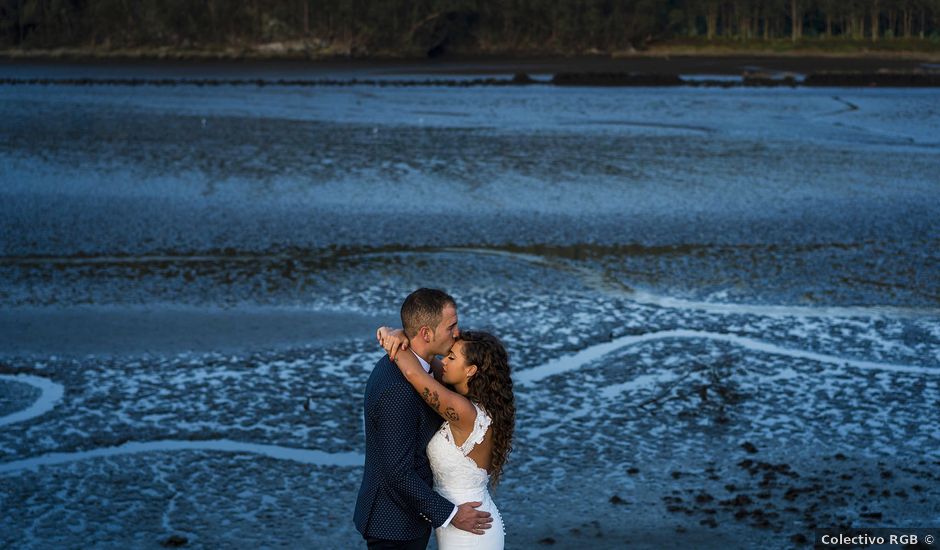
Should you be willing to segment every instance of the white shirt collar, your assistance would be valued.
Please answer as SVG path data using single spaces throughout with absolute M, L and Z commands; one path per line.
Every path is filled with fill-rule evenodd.
M 430 364 L 421 357 L 416 354 L 413 350 L 411 350 L 412 352 L 418 360 L 425 372 L 430 374 L 431 368 Z

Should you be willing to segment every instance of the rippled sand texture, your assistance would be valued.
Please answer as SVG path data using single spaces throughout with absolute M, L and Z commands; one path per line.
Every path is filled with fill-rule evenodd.
M 303 287 L 293 288 L 326 248 L 376 246 L 542 246 L 562 255 L 589 256 L 606 262 L 625 283 L 740 302 L 755 296 L 768 303 L 916 305 L 940 303 L 937 234 L 938 111 L 935 90 L 748 90 L 540 88 L 447 90 L 431 89 L 154 88 L 17 86 L 0 88 L 0 154 L 4 199 L 0 205 L 0 268 L 8 284 L 0 297 L 11 303 L 54 303 L 58 300 L 141 301 L 134 288 L 69 287 L 56 280 L 71 265 L 91 282 L 111 272 L 140 276 L 156 271 L 179 278 L 159 298 L 177 301 L 182 287 L 205 285 L 208 301 L 303 299 Z M 218 296 L 220 287 L 253 277 L 237 296 Z M 204 278 L 218 256 L 233 260 L 224 273 Z M 90 256 L 77 265 L 61 263 L 79 252 Z M 256 280 L 276 270 L 273 284 Z
M 333 306 L 351 311 L 394 309 L 402 288 L 423 283 L 441 285 L 459 275 L 479 288 L 458 292 L 465 326 L 493 326 L 509 344 L 515 364 L 520 426 L 511 467 L 497 496 L 507 521 L 509 541 L 521 546 L 552 537 L 558 546 L 585 544 L 612 547 L 637 537 L 659 545 L 670 539 L 711 545 L 778 536 L 783 547 L 815 525 L 929 524 L 938 517 L 937 470 L 940 433 L 930 418 L 940 396 L 940 332 L 937 316 L 887 314 L 859 307 L 844 317 L 820 316 L 811 308 L 770 315 L 749 311 L 713 313 L 693 303 L 683 308 L 638 304 L 625 292 L 598 287 L 585 271 L 508 255 L 446 252 L 410 256 L 407 265 L 392 257 L 370 256 L 349 292 L 332 295 Z M 30 374 L 31 379 L 3 378 L 5 393 L 46 378 L 66 388 L 63 396 L 36 416 L 6 423 L 0 437 L 0 480 L 8 534 L 5 543 L 93 541 L 153 545 L 175 534 L 195 544 L 294 544 L 314 540 L 343 547 L 357 540 L 348 517 L 357 487 L 362 450 L 359 411 L 362 388 L 377 353 L 367 336 L 291 350 L 177 355 L 159 358 L 4 360 L 3 372 Z M 865 519 L 864 513 L 881 514 L 876 523 Z M 52 384 L 34 383 L 46 394 Z
M 512 548 L 794 547 L 811 540 L 814 526 L 940 526 L 940 300 L 937 111 L 936 92 L 901 90 L 306 89 L 0 88 L 0 212 L 0 398 L 0 547 L 34 548 L 61 546 L 350 547 L 360 543 L 351 521 L 362 461 L 361 400 L 366 377 L 379 354 L 370 334 L 373 323 L 393 321 L 402 296 L 419 285 L 446 287 L 460 303 L 461 326 L 490 329 L 502 336 L 511 352 L 518 405 L 518 434 L 503 483 L 495 493 Z

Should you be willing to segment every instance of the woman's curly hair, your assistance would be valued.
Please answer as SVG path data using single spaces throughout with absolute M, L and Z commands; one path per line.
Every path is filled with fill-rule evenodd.
M 498 484 L 504 465 L 511 450 L 515 419 L 515 406 L 508 354 L 499 339 L 490 333 L 479 331 L 461 331 L 458 340 L 464 342 L 463 353 L 468 364 L 477 365 L 477 373 L 469 379 L 467 397 L 481 405 L 492 419 L 492 430 L 493 452 L 490 477 L 492 485 Z

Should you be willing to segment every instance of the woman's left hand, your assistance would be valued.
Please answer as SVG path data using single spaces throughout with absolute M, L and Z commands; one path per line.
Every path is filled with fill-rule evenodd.
M 409 340 L 402 329 L 392 329 L 383 326 L 378 329 L 376 335 L 378 342 L 387 353 L 390 359 L 394 361 L 400 351 L 407 350 L 409 346 Z

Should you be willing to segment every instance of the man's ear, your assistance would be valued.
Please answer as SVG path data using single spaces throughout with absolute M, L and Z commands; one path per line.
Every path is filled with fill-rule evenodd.
M 419 336 L 427 343 L 429 343 L 431 339 L 432 333 L 431 329 L 427 325 L 423 325 L 419 330 Z

